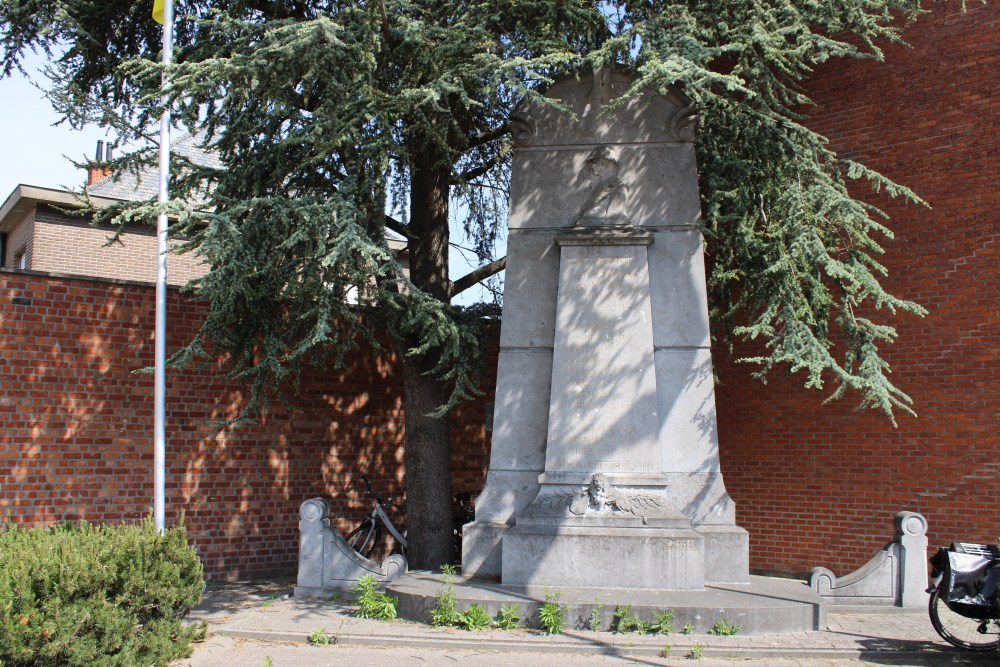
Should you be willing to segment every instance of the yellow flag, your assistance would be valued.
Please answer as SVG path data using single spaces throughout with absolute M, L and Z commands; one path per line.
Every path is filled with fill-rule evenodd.
M 152 12 L 152 18 L 157 22 L 164 25 L 164 0 L 154 0 Z

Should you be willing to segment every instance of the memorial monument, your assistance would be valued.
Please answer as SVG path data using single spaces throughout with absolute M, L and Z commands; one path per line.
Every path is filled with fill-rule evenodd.
M 607 113 L 605 105 L 628 89 L 630 76 L 622 69 L 603 69 L 558 81 L 546 93 L 573 113 L 542 104 L 523 105 L 511 118 L 514 140 L 507 264 L 491 460 L 486 486 L 477 503 L 476 521 L 464 529 L 463 574 L 500 577 L 503 585 L 700 590 L 706 582 L 741 583 L 748 582 L 748 533 L 735 525 L 735 508 L 724 487 L 719 463 L 695 149 L 696 109 L 680 92 L 649 93 Z

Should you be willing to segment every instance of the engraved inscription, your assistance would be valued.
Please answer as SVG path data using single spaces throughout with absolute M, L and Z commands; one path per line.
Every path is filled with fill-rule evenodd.
M 613 248 L 563 247 L 562 254 L 546 460 L 547 469 L 556 470 L 653 473 L 659 471 L 658 429 L 645 245 Z

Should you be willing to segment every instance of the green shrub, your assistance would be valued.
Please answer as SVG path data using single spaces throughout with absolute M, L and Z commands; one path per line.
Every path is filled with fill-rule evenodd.
M 71 665 L 159 665 L 190 654 L 190 643 L 204 635 L 204 625 L 187 626 L 181 618 L 200 601 L 203 586 L 201 562 L 187 541 L 183 524 L 159 536 L 150 517 L 137 524 L 108 525 L 65 524 L 51 528 L 23 528 L 11 523 L 0 523 L 0 638 L 0 666 Z

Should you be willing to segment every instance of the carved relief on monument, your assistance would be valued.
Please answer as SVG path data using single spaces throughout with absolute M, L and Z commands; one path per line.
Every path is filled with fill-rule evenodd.
M 598 146 L 588 155 L 582 176 L 593 183 L 580 213 L 575 222 L 576 226 L 584 227 L 591 226 L 625 226 L 629 224 L 625 211 L 628 189 L 619 176 L 619 165 L 607 146 Z
M 567 511 L 574 516 L 591 516 L 600 515 L 613 517 L 617 515 L 631 515 L 640 519 L 643 524 L 648 524 L 648 518 L 681 517 L 664 492 L 642 491 L 634 491 L 614 486 L 604 473 L 596 473 L 592 477 L 589 485 L 581 488 L 563 487 L 554 489 L 535 500 L 538 506 L 556 510 Z

